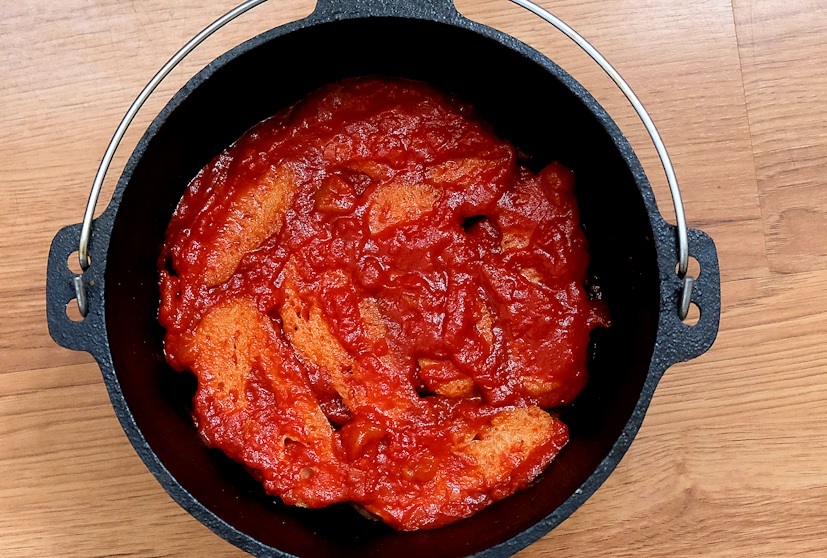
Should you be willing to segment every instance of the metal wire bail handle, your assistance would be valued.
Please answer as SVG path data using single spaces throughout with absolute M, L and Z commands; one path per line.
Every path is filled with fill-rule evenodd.
M 147 99 L 168 74 L 195 48 L 221 28 L 249 10 L 268 0 L 248 0 L 224 14 L 202 30 L 177 51 L 153 77 L 142 90 L 130 106 L 109 143 L 95 176 L 83 218 L 78 250 L 79 264 L 84 271 L 90 267 L 89 247 L 93 219 L 95 210 L 107 172 L 118 147 L 132 121 Z M 89 310 L 83 282 L 79 277 L 75 277 L 74 284 L 80 314 L 85 317 Z
M 676 216 L 678 239 L 678 276 L 684 281 L 678 311 L 681 321 L 687 316 L 695 279 L 687 275 L 689 258 L 688 247 L 688 234 L 681 194 L 671 161 L 658 131 L 639 99 L 628 84 L 609 62 L 582 36 L 564 22 L 530 0 L 509 0 L 540 17 L 563 33 L 589 55 L 606 73 L 625 95 L 641 119 L 655 146 L 665 171 L 672 198 Z M 171 57 L 146 85 L 130 106 L 111 139 L 95 176 L 83 218 L 78 250 L 79 264 L 84 271 L 90 267 L 89 245 L 95 208 L 100 195 L 104 180 L 118 146 L 137 113 L 151 94 L 169 73 L 194 49 L 205 40 L 228 23 L 267 0 L 248 0 L 217 19 L 196 35 Z M 74 282 L 79 311 L 83 317 L 88 314 L 88 304 L 82 279 L 77 275 Z
M 656 149 L 664 169 L 670 190 L 676 216 L 678 248 L 678 277 L 682 280 L 683 285 L 678 307 L 678 313 L 681 321 L 687 317 L 694 285 L 695 278 L 687 274 L 689 261 L 688 233 L 681 193 L 669 155 L 657 129 L 650 116 L 637 96 L 625 80 L 594 46 L 567 24 L 546 10 L 529 0 L 509 0 L 537 15 L 563 33 L 592 58 L 614 82 L 623 93 L 634 108 L 649 134 Z

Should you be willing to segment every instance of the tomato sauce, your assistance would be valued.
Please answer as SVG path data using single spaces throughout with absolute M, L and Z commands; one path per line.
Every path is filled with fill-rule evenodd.
M 294 106 L 257 125 L 205 167 L 190 184 L 171 221 L 159 266 L 162 297 L 159 318 L 166 330 L 165 349 L 170 365 L 198 376 L 193 415 L 204 441 L 245 465 L 270 491 L 288 503 L 312 508 L 349 501 L 401 530 L 432 528 L 461 519 L 526 486 L 552 461 L 569 439 L 566 425 L 543 410 L 570 404 L 585 385 L 589 331 L 608 324 L 607 310 L 584 291 L 589 251 L 580 225 L 571 172 L 555 162 L 535 175 L 519 163 L 516 150 L 474 117 L 472 108 L 418 82 L 361 77 L 324 87 Z

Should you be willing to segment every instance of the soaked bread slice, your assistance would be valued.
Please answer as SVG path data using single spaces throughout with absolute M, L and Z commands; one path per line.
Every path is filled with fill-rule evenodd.
M 392 183 L 383 186 L 375 191 L 369 213 L 369 226 L 372 234 L 377 234 L 394 225 L 415 220 L 425 213 L 431 210 L 440 196 L 440 191 L 433 186 L 425 184 L 412 185 Z
M 279 232 L 282 226 L 285 210 L 290 206 L 296 187 L 289 171 L 282 167 L 273 167 L 257 180 L 233 192 L 228 211 L 222 214 L 223 219 L 212 226 L 219 232 L 211 240 L 210 244 L 205 247 L 207 256 L 204 277 L 206 285 L 212 287 L 225 282 L 233 275 L 244 255 L 256 248 L 269 237 Z
M 418 363 L 418 369 L 419 377 L 426 387 L 436 394 L 451 397 L 472 397 L 475 392 L 475 382 L 471 377 L 459 371 L 453 363 L 449 361 L 424 358 L 419 358 Z
M 348 407 L 352 407 L 356 402 L 352 393 L 348 377 L 354 365 L 353 360 L 333 334 L 323 316 L 320 308 L 310 300 L 302 296 L 295 284 L 289 279 L 283 284 L 284 301 L 280 311 L 280 315 L 286 337 L 302 360 L 323 367 L 329 376 L 335 389 Z
M 200 382 L 196 396 L 199 424 L 202 434 L 210 445 L 219 446 L 232 457 L 242 460 L 263 482 L 268 490 L 277 491 L 286 502 L 298 505 L 326 505 L 340 501 L 346 496 L 346 469 L 342 461 L 340 445 L 305 377 L 291 367 L 281 365 L 285 355 L 278 345 L 278 333 L 267 315 L 259 311 L 250 300 L 236 299 L 220 304 L 207 313 L 195 332 L 192 350 L 194 358 L 192 369 Z M 320 500 L 317 488 L 319 481 L 335 487 Z
M 392 373 L 393 368 L 389 366 L 395 355 L 389 354 L 376 359 L 379 364 L 370 370 L 364 369 L 355 358 L 348 353 L 334 334 L 314 296 L 301 293 L 290 277 L 292 272 L 289 264 L 285 270 L 286 277 L 283 288 L 284 300 L 280 313 L 285 336 L 301 359 L 308 364 L 322 367 L 330 377 L 332 384 L 346 406 L 351 409 L 359 406 L 380 407 L 390 415 L 398 416 L 411 406 L 417 395 L 407 379 Z M 365 299 L 360 306 L 367 320 L 365 324 L 367 335 L 376 339 L 386 334 L 377 308 Z M 379 392 L 387 390 L 388 386 L 394 386 L 390 393 L 379 396 Z
M 198 377 L 201 389 L 209 390 L 224 411 L 241 410 L 247 408 L 246 388 L 254 365 L 259 365 L 270 341 L 269 332 L 270 327 L 250 301 L 238 300 L 217 306 L 207 313 L 195 331 L 194 339 L 191 349 L 194 371 Z
M 538 407 L 528 407 L 510 409 L 498 414 L 481 430 L 472 438 L 457 447 L 457 451 L 474 458 L 484 483 L 495 485 L 513 474 L 514 467 L 523 462 L 530 461 L 531 454 L 544 446 L 559 431 L 561 423 L 554 419 L 546 412 Z
M 395 528 L 404 530 L 430 527 L 452 522 L 468 514 L 469 508 L 475 511 L 509 495 L 523 487 L 540 473 L 558 453 L 568 439 L 567 426 L 538 407 L 503 409 L 480 429 L 462 428 L 454 425 L 450 453 L 435 457 L 423 451 L 414 454 L 399 471 L 388 471 L 389 483 L 397 488 L 392 492 L 380 488 L 370 496 L 371 501 L 362 503 L 365 509 Z

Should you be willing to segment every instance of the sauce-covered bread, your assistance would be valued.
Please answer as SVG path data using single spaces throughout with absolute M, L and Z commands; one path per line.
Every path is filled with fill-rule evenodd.
M 570 403 L 585 386 L 589 332 L 607 321 L 603 307 L 585 294 L 587 245 L 579 224 L 571 172 L 554 163 L 535 175 L 518 163 L 514 149 L 473 117 L 469 108 L 419 83 L 398 80 L 356 79 L 325 87 L 293 107 L 256 126 L 202 170 L 190 184 L 169 226 L 160 266 L 162 299 L 160 313 L 168 361 L 179 370 L 191 370 L 199 380 L 193 411 L 203 440 L 245 465 L 273 493 L 289 504 L 316 508 L 338 502 L 353 502 L 398 529 L 430 528 L 458 520 L 526 486 L 551 462 L 568 440 L 567 426 L 544 410 Z

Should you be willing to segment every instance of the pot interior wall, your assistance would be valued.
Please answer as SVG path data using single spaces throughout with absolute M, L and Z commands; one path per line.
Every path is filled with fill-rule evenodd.
M 481 34 L 453 26 L 424 21 L 374 18 L 308 26 L 283 36 L 255 39 L 258 45 L 226 63 L 187 96 L 173 112 L 159 116 L 163 123 L 143 151 L 136 149 L 134 173 L 127 177 L 108 252 L 105 288 L 107 327 L 113 362 L 124 398 L 153 452 L 188 492 L 231 526 L 265 544 L 301 556 L 458 556 L 480 551 L 511 538 L 554 511 L 593 473 L 619 436 L 639 398 L 653 351 L 658 314 L 658 278 L 652 234 L 645 206 L 627 163 L 593 113 L 554 75 L 534 61 Z M 397 533 L 363 518 L 346 505 L 321 510 L 299 510 L 275 502 L 237 465 L 202 444 L 188 415 L 195 379 L 171 370 L 163 359 L 162 331 L 156 319 L 159 298 L 156 264 L 167 223 L 186 186 L 200 168 L 253 125 L 325 83 L 353 75 L 388 75 L 421 79 L 470 101 L 498 133 L 527 153 L 534 168 L 556 159 L 575 170 L 584 228 L 591 242 L 592 270 L 611 309 L 613 328 L 595 333 L 589 388 L 563 416 L 571 428 L 572 442 L 532 487 L 453 526 L 420 533 Z

